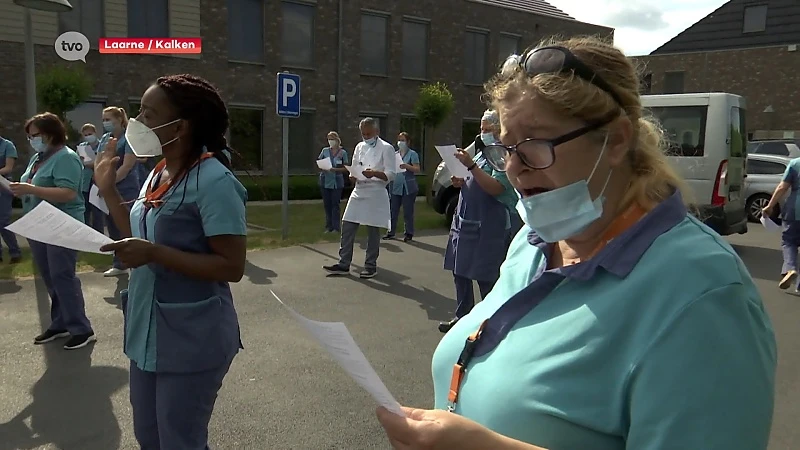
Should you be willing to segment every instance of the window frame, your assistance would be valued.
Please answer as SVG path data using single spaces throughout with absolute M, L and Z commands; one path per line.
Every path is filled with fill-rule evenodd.
M 411 16 L 403 16 L 401 23 L 401 56 L 400 60 L 401 64 L 401 77 L 406 80 L 425 81 L 429 80 L 430 72 L 429 56 L 431 48 L 430 42 L 431 26 L 431 20 L 429 19 Z M 423 52 L 424 58 L 424 72 L 422 77 L 407 74 L 405 71 L 408 65 L 406 60 L 405 47 L 406 24 L 417 25 L 423 26 L 425 34 L 425 39 Z
M 491 47 L 490 37 L 491 31 L 483 28 L 470 27 L 466 27 L 463 34 L 464 44 L 463 62 L 464 66 L 463 79 L 463 84 L 469 86 L 482 86 L 487 81 L 489 74 L 490 45 Z M 485 45 L 484 54 L 482 81 L 478 82 L 471 79 L 468 74 L 469 66 L 467 63 L 469 55 L 474 55 L 476 51 L 468 52 L 467 39 L 468 35 L 479 35 L 483 36 Z
M 165 7 L 165 11 L 166 35 L 149 35 L 149 29 L 142 35 L 132 35 L 131 32 L 131 18 L 133 14 L 131 14 L 131 9 L 141 8 L 141 6 L 134 6 L 134 2 L 128 1 L 126 9 L 127 16 L 126 20 L 127 30 L 127 37 L 131 38 L 144 37 L 171 37 L 171 28 L 170 23 L 171 19 L 170 0 L 147 0 L 151 2 L 154 1 L 162 2 Z M 149 3 L 145 9 L 151 9 Z M 150 23 L 146 23 L 146 29 L 149 24 Z
M 705 145 L 709 106 L 707 105 L 691 105 L 689 106 L 669 106 L 647 107 L 647 113 L 657 120 L 662 129 L 667 130 L 670 128 L 664 122 L 662 117 L 654 112 L 658 110 L 672 111 L 681 110 L 695 110 L 700 111 L 700 123 L 698 127 L 698 134 L 696 137 L 697 144 L 691 154 L 687 154 L 681 143 L 677 140 L 681 139 L 681 136 L 675 136 L 675 140 L 671 140 L 669 135 L 666 136 L 669 144 L 666 154 L 671 157 L 688 157 L 695 158 L 705 156 Z
M 261 9 L 261 24 L 260 28 L 261 40 L 261 52 L 260 59 L 256 60 L 250 60 L 239 57 L 242 55 L 232 56 L 231 47 L 231 42 L 233 41 L 231 33 L 231 4 L 238 0 L 226 0 L 226 4 L 228 9 L 228 29 L 226 37 L 228 46 L 227 51 L 227 57 L 228 61 L 238 63 L 261 65 L 265 65 L 267 50 L 265 44 L 265 40 L 267 27 L 266 20 L 266 7 L 264 3 L 260 1 Z
M 361 9 L 359 16 L 359 71 L 360 75 L 365 76 L 379 77 L 388 78 L 391 64 L 391 13 L 387 12 L 368 9 Z M 381 18 L 385 23 L 385 30 L 384 67 L 384 73 L 375 72 L 365 69 L 364 43 L 364 17 L 374 17 Z
M 259 164 L 251 171 L 248 167 L 245 171 L 233 167 L 233 173 L 237 175 L 251 174 L 266 175 L 265 160 L 266 159 L 264 154 L 267 131 L 266 128 L 267 124 L 268 110 L 267 106 L 262 104 L 255 104 L 240 102 L 230 102 L 226 104 L 230 113 L 231 110 L 256 110 L 262 112 L 262 120 L 261 127 Z M 235 150 L 239 150 L 232 142 L 231 125 L 225 135 L 228 144 Z
M 501 46 L 501 42 L 505 39 L 514 39 L 516 43 L 514 54 L 518 55 L 522 52 L 521 45 L 523 36 L 519 34 L 507 32 L 500 32 L 498 37 L 497 44 L 497 63 L 498 69 L 510 55 L 500 56 Z
M 316 2 L 300 0 L 281 0 L 280 4 L 281 10 L 280 48 L 281 67 L 286 68 L 309 70 L 315 70 L 316 56 L 316 33 L 317 11 L 317 6 Z M 311 32 L 308 52 L 309 50 L 310 60 L 306 62 L 288 62 L 284 60 L 285 55 L 284 48 L 285 44 L 284 37 L 284 7 L 287 5 L 293 5 L 308 8 L 311 12 L 310 17 L 310 28 Z
M 470 144 L 474 142 L 475 138 L 480 132 L 481 117 L 474 117 L 466 116 L 461 118 L 461 139 L 463 140 L 465 139 L 464 130 L 466 123 L 473 123 L 477 124 L 478 128 L 478 133 L 470 138 L 472 140 L 462 142 L 461 147 L 464 148 L 468 147 Z
M 663 94 L 680 94 L 685 93 L 686 89 L 685 85 L 686 79 L 686 72 L 683 70 L 676 70 L 672 71 L 668 71 L 664 72 L 662 91 Z M 680 74 L 681 87 L 679 92 L 672 92 L 672 89 L 668 90 L 668 81 L 670 76 L 676 76 Z
M 301 107 L 299 118 L 292 118 L 288 119 L 289 127 L 288 133 L 290 137 L 289 176 L 306 176 L 319 174 L 317 167 L 314 162 L 318 154 L 318 150 L 323 147 L 316 146 L 317 138 L 316 131 L 317 109 L 313 107 Z M 310 132 L 312 148 L 309 149 L 308 159 L 304 161 L 305 166 L 301 169 L 292 169 L 291 164 L 292 159 L 291 138 L 291 128 L 293 123 L 299 123 L 295 121 L 305 115 L 306 117 L 310 116 Z
M 745 5 L 742 18 L 742 33 L 747 34 L 765 32 L 767 24 L 769 10 L 768 9 L 768 4 L 752 4 L 748 5 Z M 763 22 L 760 16 L 753 17 L 748 15 L 748 11 L 754 14 L 758 14 L 754 11 L 761 11 L 763 8 Z M 754 28 L 751 22 L 748 28 L 748 17 L 752 20 L 750 21 L 758 19 L 758 24 Z
M 421 135 L 420 139 L 417 141 L 415 136 L 412 136 L 412 143 L 411 148 L 418 152 L 420 160 L 420 170 L 419 174 L 425 174 L 425 164 L 426 142 L 427 139 L 425 127 L 419 120 L 414 113 L 401 113 L 399 127 L 398 136 L 400 132 L 407 131 L 403 126 L 403 120 L 414 120 L 418 122 L 420 127 Z
M 67 12 L 57 14 L 59 34 L 69 31 L 78 31 L 87 36 L 91 49 L 98 49 L 100 38 L 104 37 L 106 33 L 105 13 L 106 9 L 104 0 L 97 0 L 100 8 L 100 24 L 97 37 L 89 36 L 85 33 L 82 10 L 83 12 L 83 2 L 86 0 L 74 0 L 71 2 L 73 5 L 73 9 Z M 67 29 L 62 22 L 62 18 L 71 14 L 75 14 L 79 17 L 77 19 L 79 26 L 77 30 L 73 29 Z

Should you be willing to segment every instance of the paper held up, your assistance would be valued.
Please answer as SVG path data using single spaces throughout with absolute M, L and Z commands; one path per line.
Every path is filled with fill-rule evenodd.
M 101 252 L 99 247 L 113 242 L 113 240 L 70 216 L 47 202 L 41 201 L 38 205 L 22 217 L 6 227 L 10 231 L 31 240 L 85 252 L 107 254 L 112 252 Z
M 399 167 L 404 164 L 405 164 L 402 158 L 402 155 L 398 152 L 395 153 L 396 158 L 397 172 L 399 173 L 406 172 L 406 170 L 407 169 Z
M 79 145 L 77 148 L 77 152 L 84 160 L 90 162 L 95 160 L 96 154 L 90 145 Z
M 324 158 L 316 161 L 317 166 L 322 170 L 331 170 L 333 167 L 330 158 Z
M 347 169 L 351 176 L 355 178 L 360 181 L 366 181 L 367 179 L 363 174 L 363 169 L 359 169 L 355 168 L 352 166 L 345 166 L 346 170 Z
M 109 210 L 107 205 L 105 201 L 99 195 L 99 188 L 93 184 L 90 189 L 89 196 L 89 202 L 100 210 L 107 215 L 109 214 Z
M 456 145 L 450 145 L 446 146 L 434 146 L 440 155 L 445 165 L 454 177 L 465 179 L 471 178 L 469 171 L 467 169 L 455 156 L 457 149 Z
M 761 219 L 760 220 L 765 229 L 770 232 L 778 232 L 782 231 L 782 230 L 781 226 L 774 222 L 773 220 L 766 216 L 762 215 Z
M 405 416 L 399 404 L 386 387 L 352 337 L 346 326 L 339 322 L 319 322 L 308 319 L 296 312 L 282 301 L 271 289 L 270 292 L 289 312 L 300 324 L 346 372 L 382 406 L 400 416 Z

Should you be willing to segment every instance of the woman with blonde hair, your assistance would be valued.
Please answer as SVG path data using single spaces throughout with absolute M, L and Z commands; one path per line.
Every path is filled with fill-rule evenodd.
M 116 147 L 118 159 L 116 175 L 117 189 L 125 202 L 129 205 L 138 197 L 141 185 L 136 167 L 137 159 L 124 134 L 128 124 L 128 116 L 124 109 L 116 106 L 109 106 L 103 110 L 103 128 L 105 133 L 100 140 L 99 148 L 103 149 L 111 138 L 117 139 Z M 104 276 L 111 277 L 127 274 L 128 270 L 123 266 L 118 258 L 114 255 L 112 268 L 104 272 Z M 120 231 L 110 216 L 106 215 L 105 222 L 110 238 L 116 240 L 122 239 Z
M 327 135 L 327 146 L 323 148 L 318 156 L 317 160 L 329 159 L 332 168 L 324 170 L 320 168 L 319 180 L 325 213 L 326 218 L 325 231 L 327 233 L 340 231 L 340 225 L 341 217 L 340 206 L 345 183 L 345 174 L 349 172 L 344 166 L 350 164 L 350 162 L 347 151 L 341 147 L 341 141 L 340 137 L 336 131 L 330 131 Z
M 518 208 L 526 225 L 515 236 L 497 282 L 490 294 L 444 336 L 433 356 L 435 410 L 406 409 L 404 418 L 380 408 L 378 415 L 395 449 L 523 449 L 662 450 L 678 448 L 713 450 L 766 450 L 773 410 L 777 348 L 772 326 L 754 282 L 730 245 L 686 211 L 684 183 L 669 166 L 658 126 L 643 116 L 637 72 L 629 59 L 611 44 L 590 37 L 542 45 L 508 61 L 487 87 L 489 102 L 500 112 L 502 141 L 483 150 L 496 169 L 504 169 L 520 197 Z

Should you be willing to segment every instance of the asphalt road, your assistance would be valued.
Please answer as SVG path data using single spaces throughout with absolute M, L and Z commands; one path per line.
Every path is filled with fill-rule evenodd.
M 315 320 L 344 322 L 380 376 L 401 404 L 431 407 L 430 357 L 440 337 L 435 323 L 450 316 L 453 310 L 451 276 L 440 268 L 445 237 L 433 235 L 413 244 L 383 243 L 379 276 L 372 280 L 326 277 L 319 267 L 332 261 L 338 246 L 298 247 L 250 254 L 246 278 L 234 288 L 246 349 L 237 357 L 220 394 L 211 428 L 211 443 L 216 449 L 304 450 L 389 448 L 374 416 L 374 402 L 331 361 L 269 293 L 270 288 L 297 311 Z M 100 339 L 94 347 L 68 353 L 56 345 L 38 347 L 30 343 L 48 314 L 48 300 L 41 284 L 32 280 L 0 283 L 0 449 L 135 450 L 127 392 L 127 360 L 121 351 L 122 317 L 115 294 L 127 280 L 106 279 L 98 274 L 82 275 L 89 316 Z M 778 290 L 775 281 L 781 259 L 776 237 L 753 225 L 749 234 L 731 238 L 759 284 L 779 336 L 780 356 L 776 409 L 771 450 L 800 449 L 800 430 L 795 425 L 800 417 L 800 299 Z M 357 252 L 356 262 L 362 262 L 363 252 Z

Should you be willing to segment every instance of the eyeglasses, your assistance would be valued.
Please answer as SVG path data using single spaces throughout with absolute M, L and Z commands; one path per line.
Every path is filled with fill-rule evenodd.
M 555 46 L 548 46 L 534 49 L 528 52 L 524 56 L 512 55 L 508 57 L 501 67 L 500 74 L 506 77 L 510 76 L 521 69 L 529 76 L 534 76 L 540 74 L 552 74 L 570 72 L 601 89 L 612 97 L 618 105 L 622 106 L 623 102 L 610 85 L 565 47 Z

